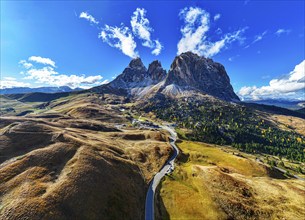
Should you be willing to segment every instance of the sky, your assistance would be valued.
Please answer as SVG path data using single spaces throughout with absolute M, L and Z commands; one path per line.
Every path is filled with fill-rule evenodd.
M 1 1 L 1 79 L 0 88 L 52 86 L 64 86 L 88 88 L 110 82 L 127 67 L 131 59 L 139 56 L 147 67 L 153 60 L 159 60 L 167 71 L 175 57 L 183 52 L 190 51 L 209 58 L 224 65 L 229 76 L 235 92 L 244 100 L 251 99 L 255 100 L 273 98 L 305 100 L 305 45 L 304 34 L 305 28 L 304 1 L 256 1 L 252 0 L 240 1 L 129 1 Z

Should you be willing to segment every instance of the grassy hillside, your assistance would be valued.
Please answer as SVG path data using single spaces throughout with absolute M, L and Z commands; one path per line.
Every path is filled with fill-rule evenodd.
M 280 126 L 284 123 L 277 123 L 271 118 L 273 114 L 240 104 L 225 102 L 214 98 L 210 96 L 205 96 L 201 97 L 185 97 L 178 99 L 171 99 L 165 98 L 152 100 L 145 104 L 144 110 L 148 113 L 153 112 L 159 118 L 176 124 L 181 129 L 186 129 L 189 131 L 185 137 L 185 139 L 223 145 L 231 145 L 241 150 L 251 153 L 260 152 L 285 157 L 291 160 L 300 161 L 305 161 L 305 140 L 304 135 L 286 124 Z M 281 108 L 273 107 L 277 110 L 277 114 L 281 114 Z M 288 110 L 282 113 L 287 115 L 287 111 L 296 113 Z M 283 115 L 281 117 L 292 117 Z M 305 121 L 303 118 L 297 118 L 299 119 Z
M 255 161 L 255 157 L 247 154 L 243 154 L 231 148 L 223 148 L 216 146 L 195 142 L 184 141 L 178 145 L 183 153 L 179 156 L 176 168 L 172 174 L 166 177 L 161 186 L 156 209 L 158 219 L 206 219 L 210 220 L 217 219 L 301 219 L 305 216 L 305 185 L 304 181 L 293 179 L 289 179 L 281 173 Z
M 241 150 L 257 153 L 255 146 L 259 146 L 261 153 L 275 154 L 272 160 L 264 156 L 263 161 L 284 166 L 294 174 L 302 164 L 295 164 L 280 158 L 277 154 L 287 156 L 286 148 L 290 145 L 290 152 L 300 152 L 303 146 L 302 127 L 303 119 L 265 113 L 232 103 L 228 103 L 209 97 L 194 99 L 190 98 L 173 101 L 160 99 L 145 106 L 146 114 L 142 110 L 141 102 L 131 102 L 119 94 L 82 93 L 36 100 L 34 95 L 28 96 L 1 97 L 0 144 L 0 219 L 143 219 L 146 190 L 149 182 L 153 176 L 163 165 L 173 150 L 168 143 L 168 134 L 162 131 L 132 127 L 133 116 L 145 121 L 149 119 L 162 123 L 161 119 L 178 124 L 177 131 L 181 138 L 193 140 L 202 140 L 213 143 L 228 144 L 240 144 Z M 212 219 L 231 219 L 272 218 L 286 218 L 291 216 L 298 220 L 300 213 L 304 215 L 303 202 L 296 203 L 304 194 L 304 185 L 300 181 L 288 179 L 283 174 L 256 162 L 248 154 L 245 159 L 235 150 L 227 150 L 191 142 L 184 142 L 178 146 L 183 150 L 175 170 L 162 184 L 158 199 L 157 214 L 163 218 Z M 270 143 L 280 143 L 279 148 L 269 148 L 264 152 L 264 146 L 277 146 Z M 273 142 L 276 135 L 277 140 L 284 138 L 284 142 Z M 270 204 L 279 207 L 273 211 Z M 287 209 L 287 215 L 283 211 L 279 209 Z M 285 195 L 279 196 L 284 191 Z
M 7 102 L 15 102 L 16 112 L 5 113 L 0 119 L 0 219 L 48 219 L 52 220 L 61 219 L 143 219 L 146 190 L 152 177 L 163 165 L 171 153 L 171 148 L 168 143 L 168 134 L 161 131 L 146 130 L 129 127 L 130 121 L 130 116 L 120 111 L 119 107 L 109 103 L 115 100 L 119 100 L 119 97 L 110 97 L 106 96 L 101 99 L 99 95 L 85 94 L 74 96 L 64 97 L 43 103 L 32 104 L 28 102 L 7 99 Z M 16 116 L 22 108 L 26 109 L 29 105 L 34 111 L 22 116 Z M 120 129 L 116 128 L 120 125 Z

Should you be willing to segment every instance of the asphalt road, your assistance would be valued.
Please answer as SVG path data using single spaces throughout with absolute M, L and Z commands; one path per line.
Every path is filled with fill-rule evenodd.
M 273 167 L 284 174 L 288 173 L 286 172 L 288 171 L 281 168 L 275 166 Z M 305 179 L 297 175 L 292 175 L 294 178 L 305 181 Z M 258 162 L 262 164 L 266 165 L 263 161 L 259 160 L 255 160 Z
M 174 151 L 173 155 L 171 157 L 165 164 L 162 168 L 154 177 L 150 183 L 146 197 L 145 210 L 145 220 L 154 220 L 154 203 L 155 191 L 162 178 L 168 173 L 172 172 L 174 169 L 174 161 L 178 154 L 179 154 L 179 150 L 175 144 L 175 143 L 177 136 L 176 132 L 171 128 L 168 126 L 162 126 L 162 128 L 170 132 L 171 135 L 170 140 L 170 145 L 173 147 Z

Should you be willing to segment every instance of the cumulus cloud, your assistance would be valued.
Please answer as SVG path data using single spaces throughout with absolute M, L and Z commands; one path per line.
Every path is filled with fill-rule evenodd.
M 98 36 L 100 38 L 106 43 L 110 46 L 118 49 L 122 51 L 126 55 L 132 58 L 139 57 L 139 53 L 136 50 L 137 44 L 135 40 L 135 37 L 142 41 L 142 45 L 151 49 L 153 55 L 159 55 L 163 47 L 159 40 L 153 40 L 151 37 L 151 33 L 153 32 L 153 28 L 150 26 L 150 22 L 146 17 L 146 10 L 143 8 L 137 8 L 133 13 L 130 21 L 131 29 L 123 24 L 122 23 L 120 27 L 107 25 L 107 24 L 102 28 Z
M 130 21 L 133 33 L 140 39 L 144 40 L 143 45 L 149 47 L 150 47 L 152 43 L 151 38 L 151 32 L 154 30 L 150 27 L 149 20 L 145 17 L 146 15 L 146 10 L 143 8 L 137 8 L 136 11 L 133 12 L 133 16 L 131 17 L 131 21 Z
M 274 33 L 278 36 L 279 36 L 283 34 L 288 34 L 292 31 L 288 29 L 279 29 Z
M 72 88 L 78 88 L 76 87 L 84 88 L 88 88 L 99 85 L 103 83 L 101 81 L 103 77 L 99 75 L 94 76 L 76 75 L 72 74 L 72 75 L 61 74 L 58 72 L 56 70 L 55 62 L 48 58 L 44 58 L 35 56 L 32 56 L 27 59 L 33 62 L 29 62 L 22 60 L 19 62 L 25 70 L 21 72 L 24 76 L 23 80 L 34 80 L 38 84 L 54 86 L 68 86 Z M 3 84 L 6 88 L 10 87 L 25 86 L 30 86 L 30 83 L 18 82 L 15 80 L 17 79 L 5 77 L 1 82 L 1 86 L 3 87 Z M 33 63 L 34 62 L 44 65 L 41 67 L 36 67 Z
M 23 79 L 31 79 L 36 81 L 36 83 L 45 84 L 53 86 L 68 86 L 72 88 L 78 88 L 76 87 L 85 88 L 95 86 L 101 84 L 100 80 L 104 77 L 99 75 L 95 76 L 89 76 L 87 77 L 83 75 L 79 76 L 75 75 L 70 75 L 60 74 L 51 67 L 47 66 L 46 67 L 40 68 L 33 68 L 29 70 L 27 70 L 25 74 L 27 76 Z
M 135 51 L 137 45 L 131 32 L 129 28 L 125 26 L 118 27 L 114 27 L 107 25 L 105 25 L 105 26 L 99 34 L 99 38 L 100 38 L 105 42 L 112 47 L 118 48 L 120 50 L 126 55 L 132 58 L 134 58 L 138 57 L 138 53 L 139 52 Z
M 34 62 L 46 65 L 51 65 L 49 66 L 55 67 L 55 62 L 49 58 L 45 58 L 38 56 L 32 56 L 28 58 L 29 61 L 33 61 Z M 19 61 L 22 62 L 24 61 Z
M 216 14 L 214 17 L 214 21 L 218 20 L 221 16 L 221 14 Z
M 138 8 L 134 11 L 130 22 L 132 29 L 133 32 L 136 37 L 143 41 L 142 45 L 149 48 L 153 49 L 152 54 L 157 55 L 159 55 L 162 49 L 162 46 L 159 40 L 152 40 L 151 37 L 151 32 L 152 34 L 154 28 L 150 27 L 150 23 L 148 19 L 146 17 L 146 13 L 147 11 L 143 8 Z
M 16 78 L 10 77 L 3 77 L 3 79 L 0 79 L 0 89 L 3 89 L 17 87 L 28 87 L 31 85 L 28 83 L 22 82 L 18 80 L 18 82 Z
M 18 63 L 24 67 L 24 68 L 29 69 L 33 67 L 33 64 L 26 61 L 26 60 L 22 60 Z
M 88 21 L 93 24 L 99 24 L 99 22 L 91 15 L 86 12 L 81 12 L 79 16 L 79 18 L 82 18 Z
M 184 25 L 181 29 L 182 37 L 178 43 L 177 48 L 178 49 L 177 54 L 180 54 L 184 52 L 190 51 L 207 57 L 211 57 L 215 55 L 225 48 L 230 44 L 235 41 L 243 42 L 244 38 L 242 36 L 246 28 L 240 29 L 234 32 L 230 33 L 224 34 L 219 41 L 212 42 L 208 40 L 207 36 L 210 26 L 210 14 L 204 10 L 200 8 L 196 7 L 186 7 L 180 11 L 179 16 L 184 21 Z
M 305 92 L 305 59 L 300 64 L 296 65 L 293 71 L 281 78 L 276 79 L 272 79 L 267 86 L 258 87 L 254 86 L 246 87 L 248 86 L 242 87 L 238 93 L 243 99 L 252 99 L 256 100 L 270 98 L 275 98 L 294 97 L 301 94 L 304 99 Z

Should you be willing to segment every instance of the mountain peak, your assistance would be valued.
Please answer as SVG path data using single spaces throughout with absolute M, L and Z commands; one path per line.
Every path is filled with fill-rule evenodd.
M 163 80 L 166 76 L 166 72 L 162 67 L 161 62 L 157 60 L 153 61 L 150 65 L 149 63 L 148 71 L 148 74 L 153 81 L 157 81 L 159 82 Z
M 146 71 L 146 68 L 143 63 L 140 57 L 138 57 L 133 59 L 132 59 L 129 64 L 128 67 L 132 68 L 133 69 L 145 69 Z
M 116 79 L 109 83 L 112 88 L 125 89 L 127 93 L 134 97 L 143 97 L 146 95 L 153 95 L 157 93 L 161 93 L 171 96 L 176 96 L 180 94 L 185 95 L 191 94 L 197 92 L 210 95 L 228 101 L 237 101 L 239 100 L 238 96 L 234 93 L 233 88 L 230 83 L 230 79 L 226 72 L 225 68 L 219 63 L 215 62 L 211 59 L 203 57 L 191 52 L 185 52 L 175 57 L 175 58 L 167 75 L 166 71 L 162 68 L 160 61 L 156 60 L 151 63 L 147 70 L 140 58 L 133 59 L 120 75 Z
M 225 68 L 219 63 L 215 62 L 211 59 L 200 56 L 191 52 L 186 52 L 175 57 L 165 82 L 164 86 L 174 84 L 182 89 L 193 89 L 198 90 L 204 93 L 215 96 L 224 100 L 239 100 L 238 96 L 234 92 L 232 86 L 231 86 L 229 77 L 226 72 Z
M 182 56 L 186 56 L 194 58 L 198 58 L 202 57 L 197 54 L 190 51 L 185 52 L 182 53 L 177 57 Z

